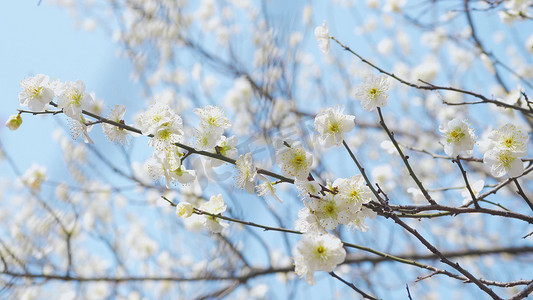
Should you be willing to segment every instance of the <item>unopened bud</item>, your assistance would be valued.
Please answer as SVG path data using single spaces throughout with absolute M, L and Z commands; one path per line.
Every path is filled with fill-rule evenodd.
M 16 114 L 18 115 L 14 115 L 10 116 L 5 125 L 5 126 L 11 130 L 17 130 L 23 122 L 21 117 L 20 114 Z

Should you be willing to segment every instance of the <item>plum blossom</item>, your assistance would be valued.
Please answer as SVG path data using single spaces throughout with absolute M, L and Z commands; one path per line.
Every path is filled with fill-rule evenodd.
M 317 115 L 314 122 L 315 130 L 320 133 L 319 140 L 320 144 L 327 148 L 341 145 L 344 138 L 344 133 L 352 130 L 355 126 L 354 120 L 356 116 L 350 115 L 345 115 L 341 112 L 344 110 L 338 107 L 336 108 L 328 108 Z
M 312 285 L 315 283 L 314 274 L 315 271 L 319 271 L 332 272 L 336 266 L 344 261 L 346 256 L 346 252 L 340 239 L 330 234 L 306 233 L 297 244 L 293 252 L 295 263 L 295 273 L 301 277 L 305 276 L 308 284 Z
M 211 196 L 210 200 L 199 207 L 199 210 L 210 213 L 210 214 L 219 215 L 225 211 L 227 207 L 224 202 L 221 193 L 215 196 Z M 210 231 L 214 233 L 220 233 L 224 228 L 228 227 L 228 224 L 224 222 L 220 222 L 221 219 L 207 215 L 202 215 L 201 218 L 203 226 Z
M 23 107 L 29 107 L 30 110 L 35 111 L 43 111 L 45 106 L 55 97 L 55 93 L 50 85 L 49 77 L 42 74 L 37 75 L 21 81 L 20 84 L 21 90 L 18 95 L 18 99 Z
M 331 230 L 336 228 L 338 224 L 342 224 L 346 225 L 354 219 L 356 211 L 356 208 L 352 205 L 348 199 L 338 194 L 335 195 L 328 193 L 324 197 L 318 198 L 311 198 L 307 204 L 307 206 L 313 214 L 317 216 L 320 225 L 327 230 Z
M 176 215 L 181 218 L 186 218 L 190 217 L 193 213 L 194 210 L 193 205 L 187 202 L 181 202 L 176 205 Z
M 10 116 L 7 121 L 6 120 L 5 126 L 11 130 L 17 130 L 23 122 L 21 117 L 19 112 L 19 114 Z
M 444 146 L 444 150 L 447 155 L 454 157 L 458 155 L 463 151 L 471 154 L 473 149 L 476 137 L 475 138 L 474 130 L 470 128 L 466 121 L 456 118 L 455 119 L 448 121 L 443 122 L 439 127 L 439 131 L 443 134 L 444 138 L 443 142 Z
M 496 177 L 501 177 L 507 174 L 511 177 L 515 177 L 521 175 L 524 169 L 523 163 L 516 153 L 509 150 L 505 150 L 494 148 L 494 149 L 487 151 L 484 155 L 483 161 L 489 168 L 492 175 Z
M 123 145 L 127 145 L 128 143 L 129 134 L 128 131 L 120 127 L 107 123 L 103 123 L 102 128 L 105 134 L 109 140 L 117 144 Z M 116 105 L 111 111 L 107 118 L 108 119 L 117 123 L 124 123 L 123 119 L 125 114 L 126 108 L 122 105 Z
M 292 146 L 288 147 L 285 145 L 281 145 L 277 148 L 276 155 L 276 162 L 281 169 L 283 175 L 289 177 L 293 178 L 295 177 L 300 180 L 306 180 L 309 174 L 313 161 L 313 157 L 311 153 L 305 151 L 301 143 L 294 143 Z
M 325 20 L 322 25 L 316 27 L 314 33 L 320 50 L 325 54 L 329 53 L 330 45 L 329 39 L 329 35 L 327 23 Z
M 516 155 L 520 157 L 525 156 L 527 151 L 527 146 L 529 139 L 527 132 L 524 132 L 515 126 L 511 124 L 506 124 L 499 129 L 491 132 L 488 137 L 493 143 L 494 146 L 498 148 L 503 150 L 507 150 L 512 152 Z
M 358 100 L 360 100 L 364 110 L 369 111 L 375 110 L 378 107 L 383 107 L 387 105 L 388 99 L 388 91 L 389 83 L 387 77 L 383 76 L 379 76 L 369 75 L 363 81 L 357 88 L 355 94 Z
M 82 116 L 82 110 L 86 110 L 92 107 L 94 101 L 92 97 L 89 93 L 85 92 L 85 84 L 80 80 L 74 82 L 65 82 L 62 87 L 62 91 L 58 97 L 57 107 L 63 109 L 64 114 L 76 120 L 81 120 Z
M 238 171 L 238 176 L 237 174 L 236 179 L 237 188 L 244 189 L 251 194 L 254 194 L 255 181 L 257 174 L 256 167 L 254 166 L 251 153 L 250 152 L 240 156 L 236 161 L 236 167 Z

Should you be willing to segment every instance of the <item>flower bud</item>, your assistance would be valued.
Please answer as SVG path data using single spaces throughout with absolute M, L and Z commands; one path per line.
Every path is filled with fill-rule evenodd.
M 180 202 L 176 207 L 176 215 L 181 218 L 187 218 L 191 216 L 193 212 L 193 207 L 190 203 L 186 202 Z
M 5 125 L 5 126 L 11 130 L 17 130 L 20 126 L 22 123 L 22 119 L 19 113 L 18 115 L 14 115 L 10 116 Z

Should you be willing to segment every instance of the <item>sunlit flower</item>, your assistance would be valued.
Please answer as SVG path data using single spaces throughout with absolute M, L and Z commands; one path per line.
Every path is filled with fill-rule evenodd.
M 315 130 L 319 132 L 320 136 L 319 137 L 320 144 L 326 147 L 337 146 L 341 145 L 344 138 L 344 133 L 352 130 L 355 125 L 354 121 L 355 117 L 352 115 L 345 115 L 341 112 L 344 110 L 338 107 L 336 108 L 328 108 L 317 115 L 314 122 Z
M 464 151 L 470 154 L 473 149 L 475 141 L 475 137 L 474 130 L 469 127 L 465 120 L 455 118 L 455 119 L 448 121 L 443 122 L 439 127 L 439 131 L 443 134 L 444 138 L 443 142 L 444 146 L 444 150 L 447 155 L 454 157 L 458 155 Z
M 322 25 L 316 27 L 314 32 L 319 48 L 322 52 L 326 54 L 329 53 L 330 44 L 329 39 L 329 35 L 327 23 L 325 20 Z
M 64 114 L 76 120 L 81 120 L 82 116 L 82 110 L 86 110 L 92 107 L 94 101 L 92 97 L 89 93 L 85 92 L 85 84 L 80 80 L 74 82 L 67 82 L 63 84 L 61 93 L 58 97 L 57 107 L 63 109 Z
M 238 188 L 243 189 L 252 194 L 254 193 L 255 181 L 257 173 L 255 166 L 253 164 L 252 156 L 250 152 L 240 156 L 236 161 L 236 167 L 238 171 L 238 175 L 236 177 L 236 184 Z
M 302 239 L 298 242 L 294 251 L 295 267 L 295 273 L 301 277 L 305 276 L 308 284 L 312 285 L 315 283 L 314 276 L 314 271 L 319 271 L 332 272 L 338 264 L 342 263 L 345 260 L 346 252 L 340 239 L 330 234 L 307 233 L 302 236 Z
M 307 204 L 307 206 L 313 214 L 317 216 L 320 225 L 324 227 L 327 230 L 331 230 L 336 228 L 338 224 L 347 224 L 354 219 L 357 209 L 345 198 L 338 194 L 335 195 L 328 193 L 324 197 L 318 198 L 311 198 Z
M 521 175 L 524 169 L 522 160 L 512 151 L 495 148 L 486 152 L 484 155 L 483 161 L 490 169 L 491 174 L 496 177 L 501 177 L 507 174 L 511 177 L 515 177 Z
M 312 154 L 305 151 L 303 147 L 300 143 L 295 143 L 291 146 L 287 147 L 283 145 L 277 149 L 276 154 L 276 162 L 281 169 L 283 175 L 292 178 L 296 177 L 298 179 L 302 180 L 306 180 L 308 176 L 313 162 L 313 158 Z
M 268 195 L 271 196 L 277 200 L 281 203 L 283 202 L 276 194 L 276 190 L 273 182 L 272 182 L 265 177 L 260 175 L 258 177 L 265 181 L 256 186 L 256 191 L 258 196 L 264 196 Z
M 303 180 L 295 179 L 294 183 L 296 187 L 300 192 L 299 196 L 307 197 L 310 195 L 314 196 L 318 196 L 320 192 L 322 189 L 319 183 L 315 181 Z
M 224 202 L 221 193 L 215 196 L 211 196 L 210 200 L 199 207 L 199 210 L 215 215 L 221 215 L 226 210 L 226 206 Z M 214 233 L 220 233 L 224 228 L 228 227 L 228 224 L 224 222 L 220 222 L 220 219 L 218 218 L 206 215 L 202 215 L 202 224 L 210 231 Z
M 374 110 L 378 107 L 383 107 L 387 105 L 388 99 L 388 91 L 389 83 L 387 77 L 383 76 L 378 76 L 368 75 L 363 81 L 356 90 L 356 95 L 357 99 L 361 101 L 362 106 L 366 111 L 370 111 Z
M 506 124 L 499 129 L 495 130 L 490 133 L 488 138 L 492 141 L 497 148 L 513 152 L 517 156 L 521 157 L 526 155 L 527 151 L 527 146 L 529 139 L 528 133 L 522 131 L 511 124 Z
M 35 111 L 43 111 L 45 106 L 55 97 L 55 93 L 50 86 L 49 77 L 42 74 L 37 75 L 26 79 L 21 81 L 20 84 L 21 90 L 18 95 L 18 99 L 23 107 L 27 106 L 30 110 Z
M 181 202 L 176 205 L 176 215 L 181 218 L 186 218 L 190 217 L 193 213 L 194 210 L 192 204 L 191 204 L 187 202 Z
M 355 210 L 359 210 L 362 204 L 367 203 L 371 201 L 372 194 L 364 179 L 362 175 L 357 175 L 347 179 L 341 178 L 337 179 L 333 182 L 333 186 L 337 187 L 339 195 L 347 199 L 353 205 Z
M 123 128 L 107 123 L 103 123 L 102 128 L 105 134 L 109 140 L 117 144 L 124 145 L 128 144 L 129 132 Z M 119 123 L 124 124 L 124 117 L 126 109 L 123 105 L 116 105 L 111 111 L 107 118 L 112 121 Z

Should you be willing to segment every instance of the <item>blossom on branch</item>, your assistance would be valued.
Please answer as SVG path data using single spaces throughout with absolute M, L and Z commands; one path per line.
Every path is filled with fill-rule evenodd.
M 388 93 L 389 83 L 387 77 L 383 75 L 379 76 L 369 75 L 363 81 L 357 88 L 355 94 L 358 100 L 360 100 L 362 105 L 363 109 L 367 111 L 372 111 L 379 107 L 383 107 L 387 105 L 388 99 Z
M 345 115 L 341 112 L 344 110 L 338 107 L 336 108 L 328 108 L 317 115 L 314 122 L 315 130 L 320 133 L 319 140 L 320 144 L 327 148 L 341 145 L 344 138 L 344 133 L 352 130 L 355 126 L 354 120 L 356 116 L 350 115 Z
M 128 145 L 129 132 L 123 128 L 107 123 L 103 123 L 102 128 L 105 134 L 110 141 L 122 145 Z M 116 105 L 107 117 L 110 120 L 115 122 L 124 124 L 124 117 L 126 109 L 123 105 Z
M 180 142 L 183 134 L 183 123 L 181 117 L 178 115 L 167 105 L 159 103 L 154 103 L 148 110 L 140 115 L 138 119 L 139 127 L 144 135 L 153 135 L 152 139 L 149 141 L 149 145 L 152 146 L 159 150 L 171 147 L 176 143 Z
M 319 271 L 332 272 L 336 266 L 344 261 L 346 256 L 346 252 L 340 239 L 330 234 L 307 233 L 302 236 L 302 239 L 298 242 L 294 251 L 295 269 L 295 273 L 301 277 L 305 276 L 308 284 L 312 285 L 315 283 L 314 274 L 315 271 Z
M 226 210 L 226 206 L 224 202 L 221 193 L 215 196 L 211 196 L 210 200 L 199 207 L 199 210 L 212 214 L 216 215 L 220 215 Z M 228 227 L 228 223 L 220 222 L 220 219 L 212 216 L 206 215 L 202 215 L 202 223 L 205 228 L 214 233 L 220 233 L 224 228 Z
M 257 175 L 256 167 L 254 166 L 251 153 L 250 152 L 240 156 L 236 161 L 236 167 L 238 171 L 238 175 L 235 177 L 236 181 L 237 187 L 241 189 L 245 189 L 248 193 L 253 194 L 254 192 L 256 175 Z
M 319 49 L 325 54 L 329 53 L 330 45 L 329 39 L 329 35 L 327 23 L 325 20 L 321 26 L 317 26 L 314 31 L 315 36 L 318 43 Z
M 501 177 L 507 174 L 511 177 L 515 177 L 521 175 L 524 169 L 522 160 L 518 156 L 517 154 L 511 151 L 496 148 L 486 152 L 484 155 L 483 161 L 490 169 L 491 174 L 496 177 Z
M 23 107 L 29 107 L 30 110 L 35 111 L 43 111 L 45 106 L 51 101 L 52 101 L 55 96 L 54 92 L 50 85 L 49 77 L 42 74 L 37 75 L 21 81 L 20 84 L 21 90 L 18 95 L 18 99 Z
M 473 149 L 476 137 L 475 138 L 474 130 L 469 127 L 465 120 L 462 120 L 456 117 L 455 119 L 448 121 L 443 122 L 439 127 L 439 131 L 443 134 L 444 138 L 443 142 L 444 146 L 444 150 L 447 155 L 454 157 L 458 155 L 464 151 L 468 153 L 466 154 L 471 154 Z
M 313 157 L 311 153 L 305 151 L 301 143 L 295 143 L 289 147 L 285 145 L 278 145 L 276 153 L 276 162 L 281 169 L 283 175 L 292 178 L 296 177 L 296 179 L 302 180 L 306 180 L 309 175 L 310 170 L 313 162 Z
M 507 150 L 512 152 L 516 155 L 520 157 L 525 156 L 527 152 L 527 146 L 529 139 L 528 133 L 522 131 L 515 126 L 511 124 L 506 124 L 499 129 L 491 132 L 488 137 L 493 143 L 495 147 L 503 150 Z
M 61 87 L 62 91 L 58 97 L 58 101 L 57 106 L 62 109 L 65 114 L 73 119 L 78 120 L 82 120 L 82 110 L 86 110 L 93 106 L 94 101 L 92 97 L 89 93 L 85 92 L 85 85 L 80 79 L 75 82 L 65 82 Z

